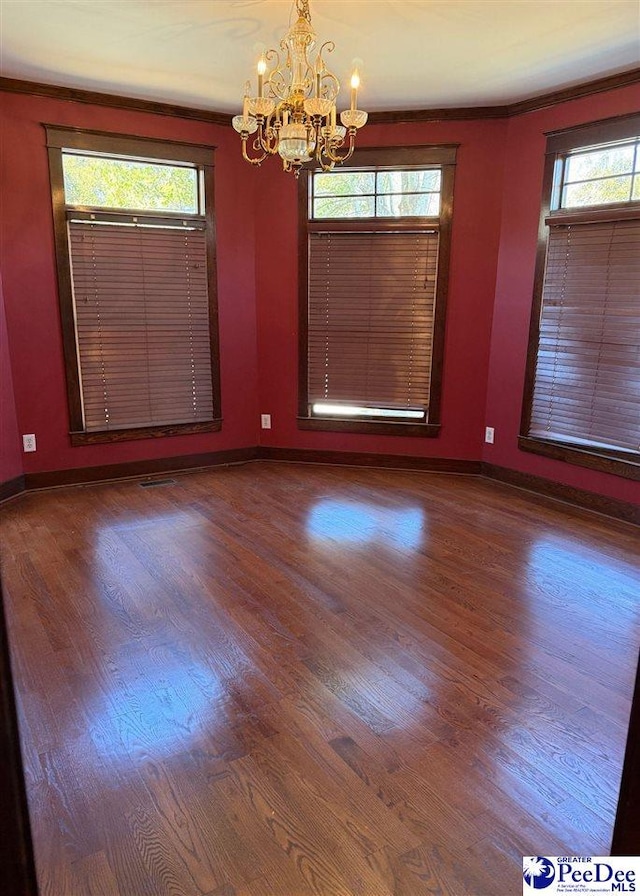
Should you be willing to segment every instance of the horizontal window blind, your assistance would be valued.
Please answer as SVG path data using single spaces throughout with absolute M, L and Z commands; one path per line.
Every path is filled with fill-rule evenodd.
M 201 422 L 213 419 L 205 231 L 196 229 L 117 225 L 70 221 L 69 228 L 71 267 L 85 424 L 86 431 L 97 431 Z
M 637 452 L 640 448 L 640 219 L 552 226 L 550 230 L 540 323 L 539 346 L 529 435 L 574 444 Z
M 438 257 L 438 232 L 317 232 L 309 234 L 308 381 L 308 399 L 310 404 L 321 401 L 346 402 L 367 407 L 428 409 Z

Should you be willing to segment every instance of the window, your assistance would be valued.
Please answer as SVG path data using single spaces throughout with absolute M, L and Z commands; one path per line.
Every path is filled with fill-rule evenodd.
M 212 148 L 47 127 L 58 270 L 72 445 L 209 431 L 220 428 L 217 321 L 215 279 Z
M 302 172 L 300 184 L 300 343 L 299 424 L 300 428 L 437 436 L 440 426 L 440 395 L 449 255 L 455 146 L 358 150 L 352 165 L 335 172 Z
M 548 139 L 543 206 L 543 244 L 538 260 L 520 448 L 634 478 L 640 478 L 640 114 L 559 133 Z

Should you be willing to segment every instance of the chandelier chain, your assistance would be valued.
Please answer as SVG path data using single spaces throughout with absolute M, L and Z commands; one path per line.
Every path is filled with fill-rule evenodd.
M 309 0 L 296 0 L 296 8 L 299 16 L 304 18 L 310 22 L 310 17 Z

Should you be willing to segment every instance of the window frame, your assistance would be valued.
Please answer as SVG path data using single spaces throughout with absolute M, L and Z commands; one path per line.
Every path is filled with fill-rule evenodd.
M 77 129 L 45 124 L 52 200 L 54 237 L 70 431 L 71 445 L 77 446 L 218 431 L 222 428 L 218 323 L 214 177 L 213 146 Z M 206 240 L 207 276 L 213 410 L 212 420 L 202 422 L 139 427 L 88 432 L 84 428 L 79 355 L 76 334 L 68 227 L 68 213 L 71 209 L 80 217 L 89 217 L 96 211 L 104 221 L 114 214 L 121 218 L 129 214 L 145 220 L 198 218 L 205 223 Z M 197 168 L 201 181 L 199 204 L 204 203 L 204 215 L 178 212 L 145 211 L 86 207 L 65 204 L 63 161 L 63 150 L 165 163 L 190 164 Z
M 441 171 L 440 211 L 438 216 L 395 218 L 388 217 L 328 218 L 311 219 L 309 179 L 315 170 L 303 169 L 300 174 L 298 192 L 298 283 L 299 295 L 298 318 L 298 428 L 302 430 L 344 432 L 408 436 L 437 437 L 441 429 L 441 400 L 443 371 L 447 297 L 449 283 L 454 179 L 458 144 L 438 144 L 421 146 L 360 148 L 340 169 L 353 168 L 360 170 L 409 170 L 424 167 L 438 167 Z M 308 394 L 308 338 L 309 234 L 315 232 L 375 232 L 412 231 L 435 229 L 439 232 L 439 250 L 435 299 L 429 403 L 426 422 L 394 420 L 384 422 L 360 417 L 322 416 L 312 414 Z
M 539 342 L 548 242 L 552 225 L 590 223 L 640 218 L 640 201 L 636 200 L 567 208 L 554 206 L 559 204 L 556 173 L 558 166 L 573 152 L 637 137 L 640 133 L 640 114 L 634 113 L 548 133 L 547 138 L 532 303 L 518 446 L 520 450 L 631 479 L 640 480 L 640 457 L 635 461 L 628 452 L 543 438 L 529 435 L 531 423 Z

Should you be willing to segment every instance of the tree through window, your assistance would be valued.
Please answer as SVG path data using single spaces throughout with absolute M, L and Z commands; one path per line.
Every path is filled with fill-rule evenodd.
M 417 147 L 409 149 L 359 150 L 357 166 L 329 173 L 319 171 L 303 174 L 301 181 L 301 219 L 299 424 L 302 428 L 392 432 L 437 436 L 440 422 L 440 394 L 455 152 L 455 147 Z
M 215 288 L 215 258 L 213 254 L 212 150 L 202 147 L 47 128 L 72 441 L 79 444 L 217 429 L 220 425 Z
M 530 339 L 530 347 L 520 443 L 523 449 L 640 479 L 640 114 L 558 133 L 548 139 L 543 216 L 547 236 L 544 254 L 539 256 Z

